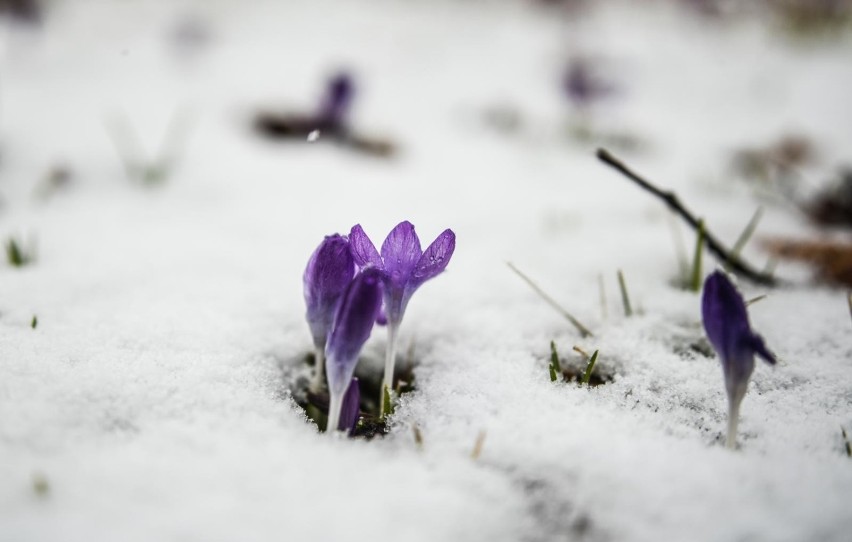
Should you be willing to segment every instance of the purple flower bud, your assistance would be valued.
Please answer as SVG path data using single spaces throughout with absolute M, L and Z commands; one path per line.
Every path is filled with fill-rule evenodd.
M 352 77 L 347 73 L 343 72 L 336 75 L 329 80 L 317 115 L 323 125 L 329 128 L 336 129 L 342 129 L 345 125 L 350 107 L 354 94 L 354 85 Z
M 455 248 L 455 235 L 450 228 L 441 233 L 426 250 L 422 252 L 419 238 L 411 222 L 405 221 L 397 225 L 388 235 L 382 245 L 380 255 L 359 224 L 354 226 L 350 233 L 350 244 L 355 262 L 361 268 L 372 266 L 381 270 L 385 281 L 385 310 L 389 325 L 397 325 L 401 322 L 408 302 L 415 291 L 425 282 L 441 273 L 447 266 Z
M 754 369 L 754 356 L 758 355 L 771 364 L 776 364 L 775 356 L 767 349 L 762 338 L 751 330 L 745 304 L 741 295 L 723 272 L 717 270 L 705 280 L 702 302 L 702 314 L 704 326 L 709 340 L 721 359 L 727 394 L 729 399 L 729 421 L 728 446 L 733 448 L 735 440 L 737 420 L 740 404 L 747 390 L 748 382 Z
M 360 388 L 358 378 L 353 377 L 348 387 L 343 399 L 338 430 L 347 432 L 351 435 L 356 426 L 360 416 Z
M 326 347 L 326 368 L 330 397 L 329 427 L 337 427 L 341 409 L 343 396 L 352 378 L 361 349 L 369 337 L 381 305 L 382 291 L 382 278 L 379 270 L 370 268 L 363 271 L 352 280 L 344 293 L 335 315 L 334 325 Z
M 349 248 L 349 243 L 345 237 L 336 234 L 326 237 L 310 258 L 303 276 L 305 302 L 307 307 L 306 318 L 312 334 L 315 347 L 324 349 L 333 321 L 337 305 L 345 289 L 352 279 L 355 272 L 354 261 Z

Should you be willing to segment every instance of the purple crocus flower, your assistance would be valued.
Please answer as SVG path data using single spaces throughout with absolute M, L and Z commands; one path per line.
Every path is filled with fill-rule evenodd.
M 356 426 L 360 416 L 360 387 L 358 378 L 353 377 L 344 396 L 342 405 L 338 430 L 346 432 L 351 435 Z
M 342 72 L 332 77 L 327 84 L 325 92 L 317 116 L 318 125 L 323 129 L 335 131 L 344 131 L 347 124 L 347 118 L 354 95 L 354 85 L 352 77 L 348 73 Z
M 754 369 L 754 356 L 758 355 L 771 365 L 776 363 L 775 357 L 767 348 L 762 338 L 751 330 L 745 304 L 741 295 L 723 271 L 715 271 L 705 280 L 702 302 L 702 314 L 704 326 L 709 340 L 719 356 L 721 361 L 729 403 L 728 433 L 726 443 L 729 448 L 735 447 L 740 404 L 746 393 L 749 379 Z
M 382 273 L 376 269 L 365 269 L 352 280 L 343 295 L 335 315 L 333 328 L 326 345 L 326 367 L 330 399 L 328 428 L 335 428 L 339 426 L 344 395 L 350 385 L 361 349 L 369 337 L 381 305 L 382 293 Z
M 326 237 L 314 252 L 310 258 L 303 276 L 304 296 L 307 308 L 306 317 L 313 339 L 316 356 L 315 373 L 311 388 L 316 390 L 322 387 L 324 360 L 324 352 L 328 335 L 331 330 L 337 307 L 342 295 L 354 276 L 355 268 L 348 241 L 344 236 L 336 234 Z
M 355 225 L 350 231 L 350 245 L 356 264 L 362 268 L 374 268 L 380 270 L 384 281 L 384 309 L 389 335 L 383 386 L 392 391 L 393 374 L 395 359 L 396 335 L 408 303 L 414 292 L 425 282 L 441 273 L 446 267 L 455 249 L 455 233 L 447 228 L 423 251 L 413 225 L 407 221 L 403 221 L 392 230 L 382 244 L 380 253 L 365 233 L 360 225 Z M 382 389 L 380 403 L 384 404 L 384 389 Z

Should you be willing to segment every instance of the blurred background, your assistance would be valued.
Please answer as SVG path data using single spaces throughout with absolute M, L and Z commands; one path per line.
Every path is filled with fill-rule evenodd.
M 612 192 L 589 180 L 601 174 L 591 157 L 599 145 L 655 171 L 670 184 L 740 187 L 763 202 L 803 212 L 807 222 L 834 226 L 849 222 L 850 119 L 852 2 L 841 0 L 645 0 L 641 1 L 449 0 L 415 3 L 398 0 L 301 2 L 1 0 L 0 13 L 0 234 L 21 244 L 45 229 L 45 206 L 62 197 L 88 208 L 113 205 L 150 188 L 180 194 L 188 204 L 219 198 L 262 222 L 264 202 L 277 201 L 279 210 L 315 237 L 332 229 L 373 216 L 383 226 L 437 209 L 455 219 L 468 214 L 473 234 L 488 244 L 487 223 L 511 217 L 518 209 L 570 197 L 575 212 L 609 205 L 616 217 L 622 214 Z M 547 204 L 534 214 L 543 233 L 572 225 L 571 213 Z M 485 205 L 485 223 L 468 208 Z M 452 189 L 452 202 L 439 195 Z M 263 227 L 283 227 L 271 219 Z

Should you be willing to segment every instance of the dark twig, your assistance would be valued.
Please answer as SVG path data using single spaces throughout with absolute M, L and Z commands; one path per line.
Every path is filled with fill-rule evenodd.
M 598 149 L 596 154 L 598 159 L 621 173 L 644 189 L 665 202 L 668 207 L 679 215 L 697 232 L 699 228 L 699 220 L 680 201 L 674 192 L 661 190 L 657 187 L 630 169 L 623 163 L 614 157 L 606 149 Z M 771 275 L 758 271 L 727 249 L 705 226 L 704 231 L 704 241 L 708 249 L 716 255 L 733 273 L 746 278 L 756 283 L 769 286 L 775 286 L 779 284 L 778 280 Z

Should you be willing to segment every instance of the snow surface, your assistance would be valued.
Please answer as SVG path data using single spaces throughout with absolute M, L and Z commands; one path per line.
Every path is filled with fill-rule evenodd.
M 742 409 L 738 452 L 722 447 L 726 403 L 718 361 L 688 349 L 702 338 L 698 296 L 670 286 L 677 267 L 668 214 L 658 202 L 594 160 L 593 147 L 564 137 L 569 109 L 557 85 L 566 59 L 579 51 L 597 57 L 620 93 L 593 113 L 599 126 L 634 133 L 645 142 L 643 152 L 618 153 L 662 186 L 673 188 L 724 239 L 733 241 L 761 201 L 725 167 L 732 149 L 764 144 L 789 131 L 810 135 L 820 148 L 819 162 L 808 173 L 817 183 L 851 156 L 852 43 L 793 42 L 755 21 L 708 23 L 659 2 L 609 2 L 581 20 L 568 20 L 524 2 L 315 1 L 311 2 L 56 2 L 42 33 L 4 27 L 0 88 L 0 235 L 37 239 L 37 262 L 22 269 L 0 266 L 0 541 L 184 540 L 608 540 L 783 541 L 852 539 L 852 461 L 844 452 L 840 426 L 852 429 L 852 330 L 844 291 L 809 284 L 806 270 L 782 262 L 777 271 L 798 285 L 769 291 L 741 282 L 745 296 L 770 295 L 750 308 L 752 323 L 783 360 L 775 369 L 760 363 Z M 402 352 L 413 346 L 418 390 L 402 399 L 387 438 L 367 442 L 332 439 L 318 433 L 287 394 L 311 345 L 303 314 L 301 272 L 321 236 L 361 223 L 376 242 L 404 218 L 413 221 L 425 243 L 450 226 L 459 240 L 449 269 L 414 295 L 401 330 Z M 257 107 L 312 108 L 326 76 L 339 67 L 353 68 L 359 80 L 354 123 L 363 133 L 396 138 L 402 151 L 390 162 L 322 143 L 281 145 L 258 140 L 249 129 Z M 194 120 L 179 167 L 163 186 L 148 188 L 127 181 L 104 125 L 124 113 L 152 153 L 176 107 Z M 570 360 L 572 345 L 601 352 L 599 366 L 616 380 L 592 390 L 548 381 L 549 340 Z M 585 340 L 512 273 L 504 262 L 513 261 L 597 333 Z M 768 204 L 757 236 L 816 234 L 791 208 Z M 177 52 L 170 35 L 190 15 L 210 25 L 208 47 Z M 50 168 L 59 163 L 73 170 L 72 183 L 45 201 L 32 195 Z M 523 124 L 512 134 L 489 129 L 482 112 L 493 106 L 521 111 Z M 624 272 L 637 316 L 622 316 L 615 270 Z M 380 360 L 386 337 L 377 327 L 364 354 Z M 767 256 L 752 242 L 745 255 L 762 265 Z M 485 436 L 479 459 L 469 457 L 481 431 Z M 604 315 L 597 283 L 603 276 L 607 300 Z M 424 434 L 422 450 L 414 442 L 413 425 Z

